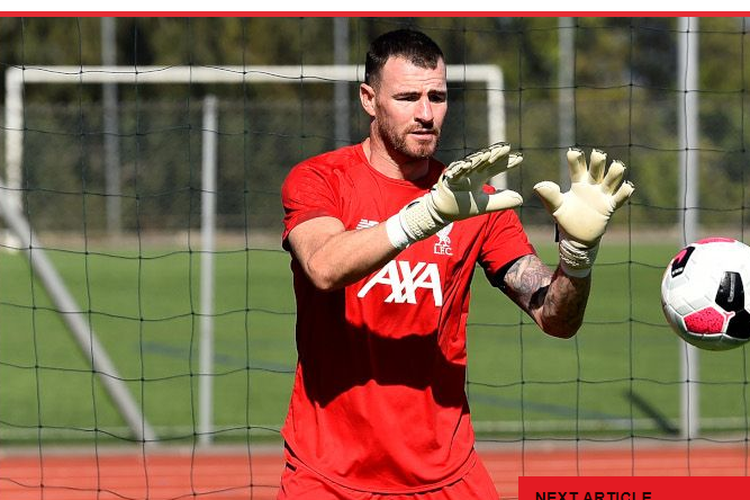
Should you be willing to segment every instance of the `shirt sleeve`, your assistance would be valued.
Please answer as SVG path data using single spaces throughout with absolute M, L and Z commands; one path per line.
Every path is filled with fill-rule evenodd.
M 284 229 L 282 237 L 282 246 L 288 250 L 287 239 L 291 230 L 299 224 L 318 217 L 327 216 L 341 218 L 341 212 L 335 188 L 330 176 L 321 169 L 310 163 L 302 163 L 292 169 L 282 185 L 281 194 L 284 213 Z
M 505 210 L 491 214 L 486 229 L 487 233 L 479 255 L 479 262 L 491 283 L 496 283 L 495 275 L 508 264 L 522 256 L 536 253 L 534 247 L 530 242 L 516 213 L 512 210 Z

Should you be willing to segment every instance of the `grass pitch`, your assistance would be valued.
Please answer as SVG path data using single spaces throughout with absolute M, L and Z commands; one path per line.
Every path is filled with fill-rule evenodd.
M 481 436 L 506 438 L 605 435 L 613 438 L 672 432 L 679 422 L 681 386 L 680 357 L 686 346 L 667 327 L 658 302 L 662 270 L 676 250 L 672 244 L 631 246 L 605 242 L 595 268 L 592 295 L 582 330 L 570 341 L 547 337 L 502 294 L 488 285 L 480 269 L 475 275 L 469 329 L 469 393 L 473 418 Z M 68 287 L 158 436 L 176 442 L 195 440 L 198 427 L 200 308 L 200 252 L 186 250 L 143 249 L 108 252 L 47 251 Z M 0 260 L 0 435 L 6 441 L 130 439 L 130 434 L 89 363 L 90 353 L 81 352 L 21 254 L 4 254 Z M 288 255 L 282 251 L 230 249 L 215 254 L 216 284 L 214 315 L 214 421 L 217 440 L 274 439 L 285 416 L 296 358 L 294 343 L 295 314 Z M 691 378 L 699 382 L 701 425 L 706 432 L 747 428 L 748 410 L 746 347 L 726 352 L 700 352 L 700 365 Z M 538 248 L 545 262 L 557 261 L 554 247 Z

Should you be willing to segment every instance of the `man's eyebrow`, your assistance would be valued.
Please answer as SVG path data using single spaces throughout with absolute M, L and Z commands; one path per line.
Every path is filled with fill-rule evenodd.
M 418 96 L 422 94 L 422 91 L 412 90 L 405 90 L 403 91 L 399 91 L 392 94 L 393 97 L 405 97 Z M 427 95 L 430 96 L 438 95 L 441 96 L 447 96 L 447 90 L 439 89 L 431 89 L 433 90 L 428 90 Z

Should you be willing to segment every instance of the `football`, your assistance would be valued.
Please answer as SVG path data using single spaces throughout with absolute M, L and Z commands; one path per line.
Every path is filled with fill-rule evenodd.
M 746 343 L 750 338 L 750 247 L 736 240 L 727 238 L 708 238 L 693 243 L 684 248 L 671 260 L 664 273 L 661 285 L 661 296 L 662 308 L 668 322 L 677 335 L 694 346 L 709 350 L 725 350 L 738 347 Z

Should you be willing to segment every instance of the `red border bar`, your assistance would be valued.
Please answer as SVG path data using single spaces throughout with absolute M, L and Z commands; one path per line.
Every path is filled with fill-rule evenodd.
M 215 12 L 193 11 L 40 11 L 0 11 L 0 17 L 562 17 L 681 17 L 685 16 L 696 17 L 744 17 L 750 15 L 750 11 L 624 11 L 462 11 L 409 12 L 405 11 L 241 11 L 221 11 Z
M 709 500 L 719 498 L 750 498 L 750 477 L 726 476 L 691 476 L 687 477 L 669 476 L 640 476 L 636 477 L 622 476 L 564 476 L 523 476 L 518 478 L 519 490 L 518 500 Z

